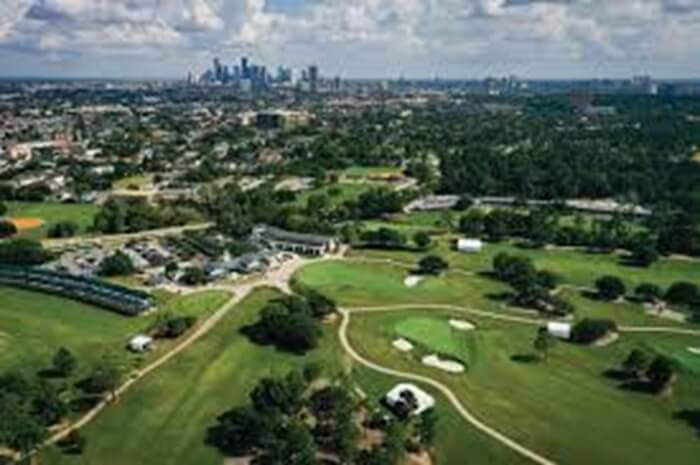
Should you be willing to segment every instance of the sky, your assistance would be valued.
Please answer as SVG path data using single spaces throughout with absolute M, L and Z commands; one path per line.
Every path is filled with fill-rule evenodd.
M 532 78 L 626 77 L 644 73 L 660 78 L 700 78 L 700 0 L 0 0 L 0 76 L 83 77 L 184 77 L 188 71 L 202 72 L 216 56 L 229 65 L 244 55 L 272 67 L 280 64 L 299 68 L 317 63 L 325 76 L 380 78 L 479 78 L 512 74 Z

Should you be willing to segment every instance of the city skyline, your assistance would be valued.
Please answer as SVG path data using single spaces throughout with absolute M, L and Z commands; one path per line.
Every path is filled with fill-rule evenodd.
M 662 78 L 700 78 L 700 52 L 692 41 L 700 31 L 700 2 L 687 0 L 499 0 L 360 0 L 350 3 L 333 0 L 141 0 L 0 0 L 0 76 L 127 78 L 180 78 L 188 72 L 207 68 L 214 57 L 255 56 L 261 61 L 301 69 L 316 63 L 327 76 L 341 75 L 345 78 L 417 78 L 478 79 L 494 75 L 516 75 L 526 78 L 619 78 L 642 74 Z

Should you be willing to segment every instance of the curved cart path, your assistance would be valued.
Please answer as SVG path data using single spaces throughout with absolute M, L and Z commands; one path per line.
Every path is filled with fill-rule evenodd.
M 381 366 L 364 358 L 356 352 L 348 340 L 347 331 L 350 321 L 350 310 L 341 309 L 342 320 L 339 330 L 339 338 L 343 348 L 355 361 L 372 370 L 390 376 L 402 378 L 429 385 L 443 394 L 462 417 L 470 424 L 480 431 L 519 454 L 540 465 L 555 465 L 555 462 L 522 445 L 484 423 L 468 411 L 449 387 L 428 377 Z

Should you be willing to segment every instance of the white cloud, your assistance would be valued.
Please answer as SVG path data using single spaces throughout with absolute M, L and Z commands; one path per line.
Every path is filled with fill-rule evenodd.
M 700 51 L 691 46 L 700 31 L 700 1 L 690 0 L 307 0 L 298 4 L 293 10 L 275 7 L 289 0 L 0 0 L 0 47 L 21 49 L 27 53 L 97 56 L 101 54 L 157 54 L 164 50 L 199 63 L 212 53 L 231 54 L 248 52 L 274 63 L 320 62 L 324 66 L 358 74 L 381 74 L 406 70 L 420 75 L 447 67 L 455 74 L 468 69 L 487 72 L 483 65 L 519 63 L 528 70 L 531 62 L 545 70 L 540 75 L 567 69 L 584 69 L 591 62 L 623 67 L 640 60 L 655 61 L 660 69 L 665 60 L 687 61 L 686 69 L 700 73 Z

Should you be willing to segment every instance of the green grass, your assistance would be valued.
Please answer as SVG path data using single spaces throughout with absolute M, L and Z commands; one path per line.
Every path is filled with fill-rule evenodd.
M 491 270 L 493 258 L 502 252 L 530 257 L 538 268 L 549 270 L 556 273 L 566 284 L 591 287 L 597 278 L 606 274 L 618 276 L 624 280 L 630 292 L 638 285 L 644 282 L 650 282 L 666 287 L 677 281 L 700 282 L 700 262 L 667 258 L 662 259 L 648 268 L 627 266 L 620 263 L 620 256 L 615 254 L 593 254 L 578 250 L 556 249 L 526 249 L 517 247 L 511 243 L 487 244 L 482 252 L 477 254 L 467 254 L 455 251 L 452 245 L 452 237 L 440 236 L 436 246 L 429 252 L 439 254 L 448 261 L 451 267 L 476 272 Z M 397 259 L 412 264 L 416 263 L 425 253 L 402 251 L 359 250 L 354 254 L 367 256 Z
M 154 175 L 134 175 L 119 180 L 113 183 L 113 187 L 116 189 L 129 189 L 133 186 L 140 188 L 153 182 Z
M 617 366 L 631 349 L 641 344 L 669 346 L 675 348 L 698 343 L 695 337 L 624 336 L 617 343 L 605 348 L 592 348 L 560 343 L 553 350 L 547 363 L 525 363 L 514 361 L 513 356 L 531 354 L 535 328 L 502 323 L 486 319 L 475 319 L 479 328 L 474 334 L 476 348 L 469 371 L 463 375 L 457 376 L 423 366 L 413 358 L 390 348 L 395 327 L 408 318 L 449 317 L 449 313 L 418 309 L 414 311 L 392 312 L 354 315 L 350 329 L 351 342 L 357 350 L 371 360 L 386 366 L 428 375 L 450 386 L 464 404 L 481 419 L 529 447 L 561 463 L 574 464 L 606 463 L 625 464 L 650 463 L 695 464 L 700 450 L 700 442 L 694 429 L 687 423 L 676 418 L 679 411 L 700 409 L 700 377 L 687 371 L 680 373 L 671 397 L 660 397 L 619 389 L 617 381 L 603 375 L 606 371 Z
M 86 371 L 107 352 L 115 352 L 121 354 L 135 364 L 140 362 L 142 357 L 129 355 L 125 348 L 129 337 L 145 330 L 153 324 L 159 312 L 166 312 L 175 315 L 188 315 L 203 317 L 222 305 L 228 298 L 226 293 L 209 291 L 181 297 L 172 297 L 160 304 L 158 312 L 142 317 L 129 318 L 90 305 L 56 296 L 7 287 L 0 287 L 0 371 L 13 370 L 32 372 L 48 367 L 55 351 L 62 346 L 67 348 L 76 354 L 82 371 Z M 160 343 L 156 353 L 167 349 L 169 342 Z
M 305 191 L 299 193 L 294 202 L 297 205 L 302 206 L 306 206 L 308 200 L 312 195 L 321 194 L 327 195 L 333 207 L 340 205 L 346 201 L 356 199 L 364 192 L 370 189 L 372 187 L 361 184 L 345 184 L 339 183 Z M 336 188 L 339 192 L 335 195 L 331 195 L 330 191 Z
M 71 204 L 44 202 L 8 202 L 9 212 L 9 217 L 34 217 L 44 220 L 44 225 L 37 229 L 26 231 L 20 235 L 24 237 L 37 238 L 41 238 L 45 237 L 50 226 L 58 222 L 69 221 L 76 223 L 79 228 L 79 233 L 85 233 L 88 228 L 92 225 L 94 217 L 98 210 L 98 207 L 92 204 Z
M 233 406 L 247 404 L 248 394 L 261 377 L 281 375 L 310 361 L 320 361 L 324 366 L 327 377 L 351 370 L 351 378 L 368 397 L 368 401 L 373 404 L 398 381 L 356 366 L 342 353 L 335 335 L 336 325 L 327 325 L 321 347 L 303 357 L 278 352 L 272 348 L 253 345 L 239 333 L 241 327 L 254 321 L 259 310 L 268 300 L 279 295 L 273 290 L 259 290 L 244 301 L 221 322 L 218 327 L 179 356 L 139 383 L 86 428 L 87 448 L 82 457 L 65 456 L 55 447 L 46 450 L 41 457 L 43 464 L 60 465 L 92 463 L 121 465 L 125 463 L 137 465 L 220 465 L 223 459 L 217 450 L 204 445 L 205 430 L 214 423 L 217 416 Z M 437 452 L 439 464 L 460 465 L 468 455 L 473 464 L 526 464 L 524 460 L 471 428 L 444 402 L 437 407 L 440 418 Z
M 423 317 L 414 317 L 399 321 L 393 328 L 397 335 L 414 343 L 426 351 L 433 352 L 456 359 L 466 365 L 470 363 L 474 346 L 471 332 L 460 331 L 451 327 L 447 319 Z
M 443 277 L 427 277 L 414 287 L 408 287 L 403 283 L 410 269 L 387 264 L 366 262 L 326 261 L 309 265 L 303 268 L 295 275 L 295 279 L 302 285 L 315 288 L 325 293 L 342 305 L 349 306 L 374 306 L 423 303 L 438 304 L 449 304 L 473 307 L 486 310 L 503 311 L 498 301 L 488 299 L 488 294 L 497 294 L 507 290 L 505 286 L 495 281 L 478 276 L 464 276 L 456 274 L 449 274 Z
M 370 175 L 397 174 L 401 174 L 401 169 L 396 167 L 388 166 L 355 166 L 336 172 L 340 175 L 353 179 L 360 179 L 365 178 Z

